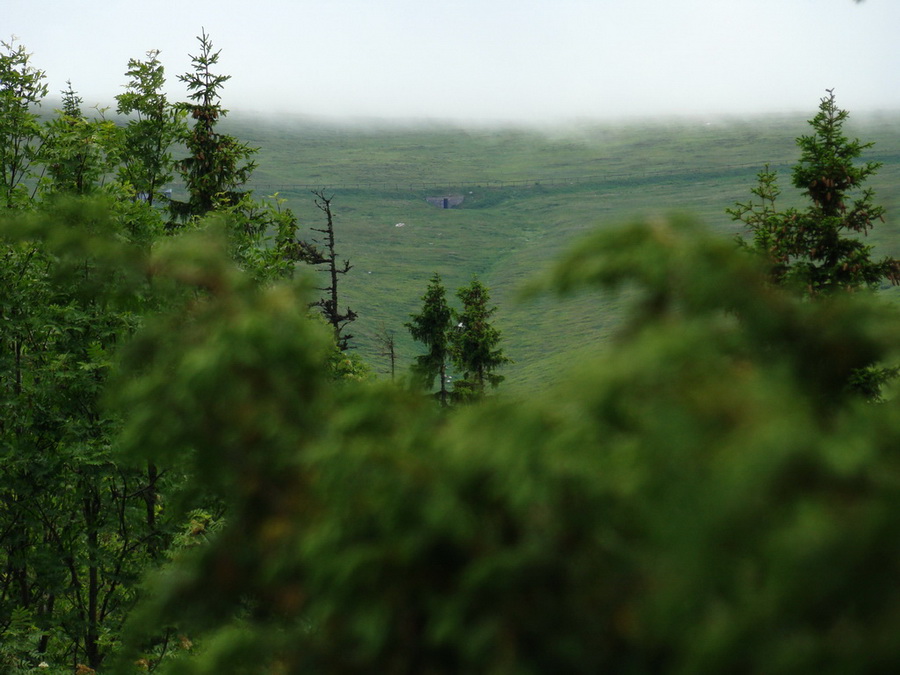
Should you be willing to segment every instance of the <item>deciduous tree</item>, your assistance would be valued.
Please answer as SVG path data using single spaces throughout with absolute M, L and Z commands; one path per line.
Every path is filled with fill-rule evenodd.
M 44 140 L 38 157 L 46 170 L 41 182 L 41 193 L 48 194 L 88 195 L 99 189 L 114 170 L 120 156 L 120 131 L 113 122 L 103 118 L 89 119 L 81 109 L 82 101 L 69 82 L 66 90 L 62 92 L 62 107 L 54 118 L 46 122 Z
M 132 115 L 124 129 L 124 145 L 121 165 L 119 169 L 119 179 L 132 187 L 135 199 L 142 199 L 152 206 L 158 199 L 161 188 L 171 180 L 174 163 L 171 149 L 176 140 L 184 138 L 186 134 L 184 119 L 186 111 L 170 104 L 163 89 L 165 82 L 164 67 L 158 58 L 159 51 L 150 50 L 145 61 L 134 59 L 129 60 L 126 74 L 129 78 L 125 92 L 116 97 L 118 114 Z
M 26 618 L 34 628 L 28 633 L 35 655 L 59 668 L 65 663 L 98 669 L 116 643 L 120 627 L 136 599 L 141 576 L 159 559 L 170 537 L 169 517 L 159 498 L 170 481 L 170 473 L 123 466 L 112 454 L 113 437 L 120 420 L 106 411 L 100 400 L 116 347 L 133 330 L 148 290 L 138 268 L 130 268 L 143 249 L 128 241 L 130 229 L 102 202 L 56 199 L 41 212 L 9 212 L 0 222 L 0 406 L 3 411 L 0 427 L 0 636 Z
M 22 206 L 30 201 L 28 180 L 33 178 L 32 166 L 41 144 L 42 134 L 38 115 L 33 111 L 33 106 L 39 105 L 48 92 L 44 72 L 33 67 L 30 63 L 31 56 L 22 45 L 11 42 L 0 42 L 3 52 L 0 56 L 0 177 L 0 199 L 6 208 Z

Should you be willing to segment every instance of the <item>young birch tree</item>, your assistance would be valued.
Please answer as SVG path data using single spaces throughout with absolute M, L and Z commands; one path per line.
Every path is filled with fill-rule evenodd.
M 133 187 L 135 199 L 143 199 L 151 206 L 158 200 L 161 188 L 172 179 L 174 161 L 170 150 L 176 140 L 185 135 L 184 112 L 169 103 L 163 89 L 165 82 L 164 66 L 159 62 L 157 50 L 147 51 L 147 60 L 129 59 L 126 75 L 130 78 L 125 92 L 116 97 L 118 114 L 132 115 L 124 130 L 124 150 L 118 178 Z
M 44 71 L 39 70 L 30 65 L 31 54 L 14 41 L 0 43 L 3 51 L 0 55 L 0 197 L 5 208 L 22 207 L 30 201 L 28 179 L 33 177 L 31 166 L 40 148 L 42 135 L 39 117 L 33 110 L 47 94 L 48 88 L 44 81 L 45 77 Z

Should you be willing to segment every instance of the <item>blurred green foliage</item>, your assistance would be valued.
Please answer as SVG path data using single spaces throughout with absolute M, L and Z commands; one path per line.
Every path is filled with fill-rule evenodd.
M 172 673 L 455 672 L 883 672 L 900 664 L 894 639 L 898 601 L 892 582 L 898 561 L 900 419 L 895 401 L 867 404 L 845 386 L 848 373 L 860 364 L 896 359 L 897 311 L 864 294 L 807 304 L 771 286 L 753 258 L 677 217 L 598 233 L 566 256 L 540 286 L 565 291 L 580 287 L 636 289 L 643 303 L 612 352 L 586 359 L 563 386 L 521 401 L 488 400 L 447 415 L 437 406 L 382 384 L 345 382 L 336 387 L 321 359 L 329 347 L 327 331 L 303 315 L 303 290 L 288 284 L 259 288 L 224 268 L 209 245 L 179 246 L 161 257 L 156 268 L 210 291 L 202 299 L 148 325 L 127 350 L 114 400 L 129 414 L 121 441 L 129 456 L 189 465 L 199 488 L 222 496 L 229 515 L 208 545 L 187 549 L 157 577 L 127 636 L 135 651 L 150 631 L 170 623 L 194 642 L 196 655 L 164 664 Z

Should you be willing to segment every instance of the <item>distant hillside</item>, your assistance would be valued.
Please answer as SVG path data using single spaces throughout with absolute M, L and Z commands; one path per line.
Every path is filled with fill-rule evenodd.
M 310 188 L 324 187 L 333 194 L 339 252 L 355 266 L 346 279 L 345 301 L 361 316 L 352 328 L 360 354 L 380 372 L 388 372 L 388 362 L 379 352 L 376 336 L 382 330 L 393 331 L 398 342 L 399 372 L 404 372 L 417 352 L 402 325 L 417 308 L 430 274 L 440 272 L 449 290 L 463 285 L 475 274 L 490 287 L 509 355 L 517 362 L 506 369 L 507 387 L 539 387 L 576 363 L 578 351 L 604 349 L 627 307 L 623 298 L 575 298 L 561 303 L 551 298 L 524 304 L 517 299 L 522 286 L 586 231 L 596 227 L 612 227 L 636 215 L 673 212 L 690 212 L 727 237 L 738 232 L 723 209 L 748 198 L 757 171 L 766 163 L 781 172 L 785 203 L 798 199 L 789 186 L 789 168 L 799 155 L 793 139 L 810 129 L 803 118 L 768 117 L 741 121 L 680 121 L 619 127 L 592 125 L 542 132 L 523 129 L 470 129 L 446 127 L 364 128 L 317 125 L 289 119 L 251 119 L 232 114 L 226 121 L 228 131 L 261 149 L 253 185 L 260 194 L 279 193 L 307 226 L 319 226 L 321 214 L 314 208 Z M 851 117 L 848 134 L 877 143 L 866 158 L 885 163 L 871 184 L 888 213 L 886 222 L 869 237 L 885 254 L 900 256 L 900 114 L 862 117 Z M 462 194 L 466 199 L 455 208 L 436 208 L 425 199 L 445 194 Z

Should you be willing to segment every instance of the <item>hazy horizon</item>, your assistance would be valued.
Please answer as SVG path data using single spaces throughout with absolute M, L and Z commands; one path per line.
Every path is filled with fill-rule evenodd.
M 190 56 L 198 52 L 196 37 L 204 27 L 222 56 L 216 72 L 232 76 L 223 89 L 223 105 L 237 114 L 292 115 L 315 122 L 511 124 L 557 124 L 584 121 L 621 121 L 657 118 L 745 118 L 768 114 L 809 114 L 828 88 L 834 88 L 839 105 L 855 114 L 900 111 L 900 43 L 894 34 L 900 25 L 900 3 L 891 0 L 705 0 L 455 0 L 436 7 L 410 0 L 333 0 L 327 5 L 281 0 L 263 0 L 255 4 L 199 0 L 188 6 L 169 0 L 149 5 L 126 0 L 110 8 L 82 1 L 47 0 L 40 3 L 18 3 L 6 11 L 6 41 L 13 35 L 33 54 L 32 65 L 46 72 L 52 101 L 70 80 L 87 107 L 112 104 L 123 88 L 128 58 L 144 59 L 146 51 L 159 48 L 171 101 L 187 97 L 177 75 L 190 70 Z

